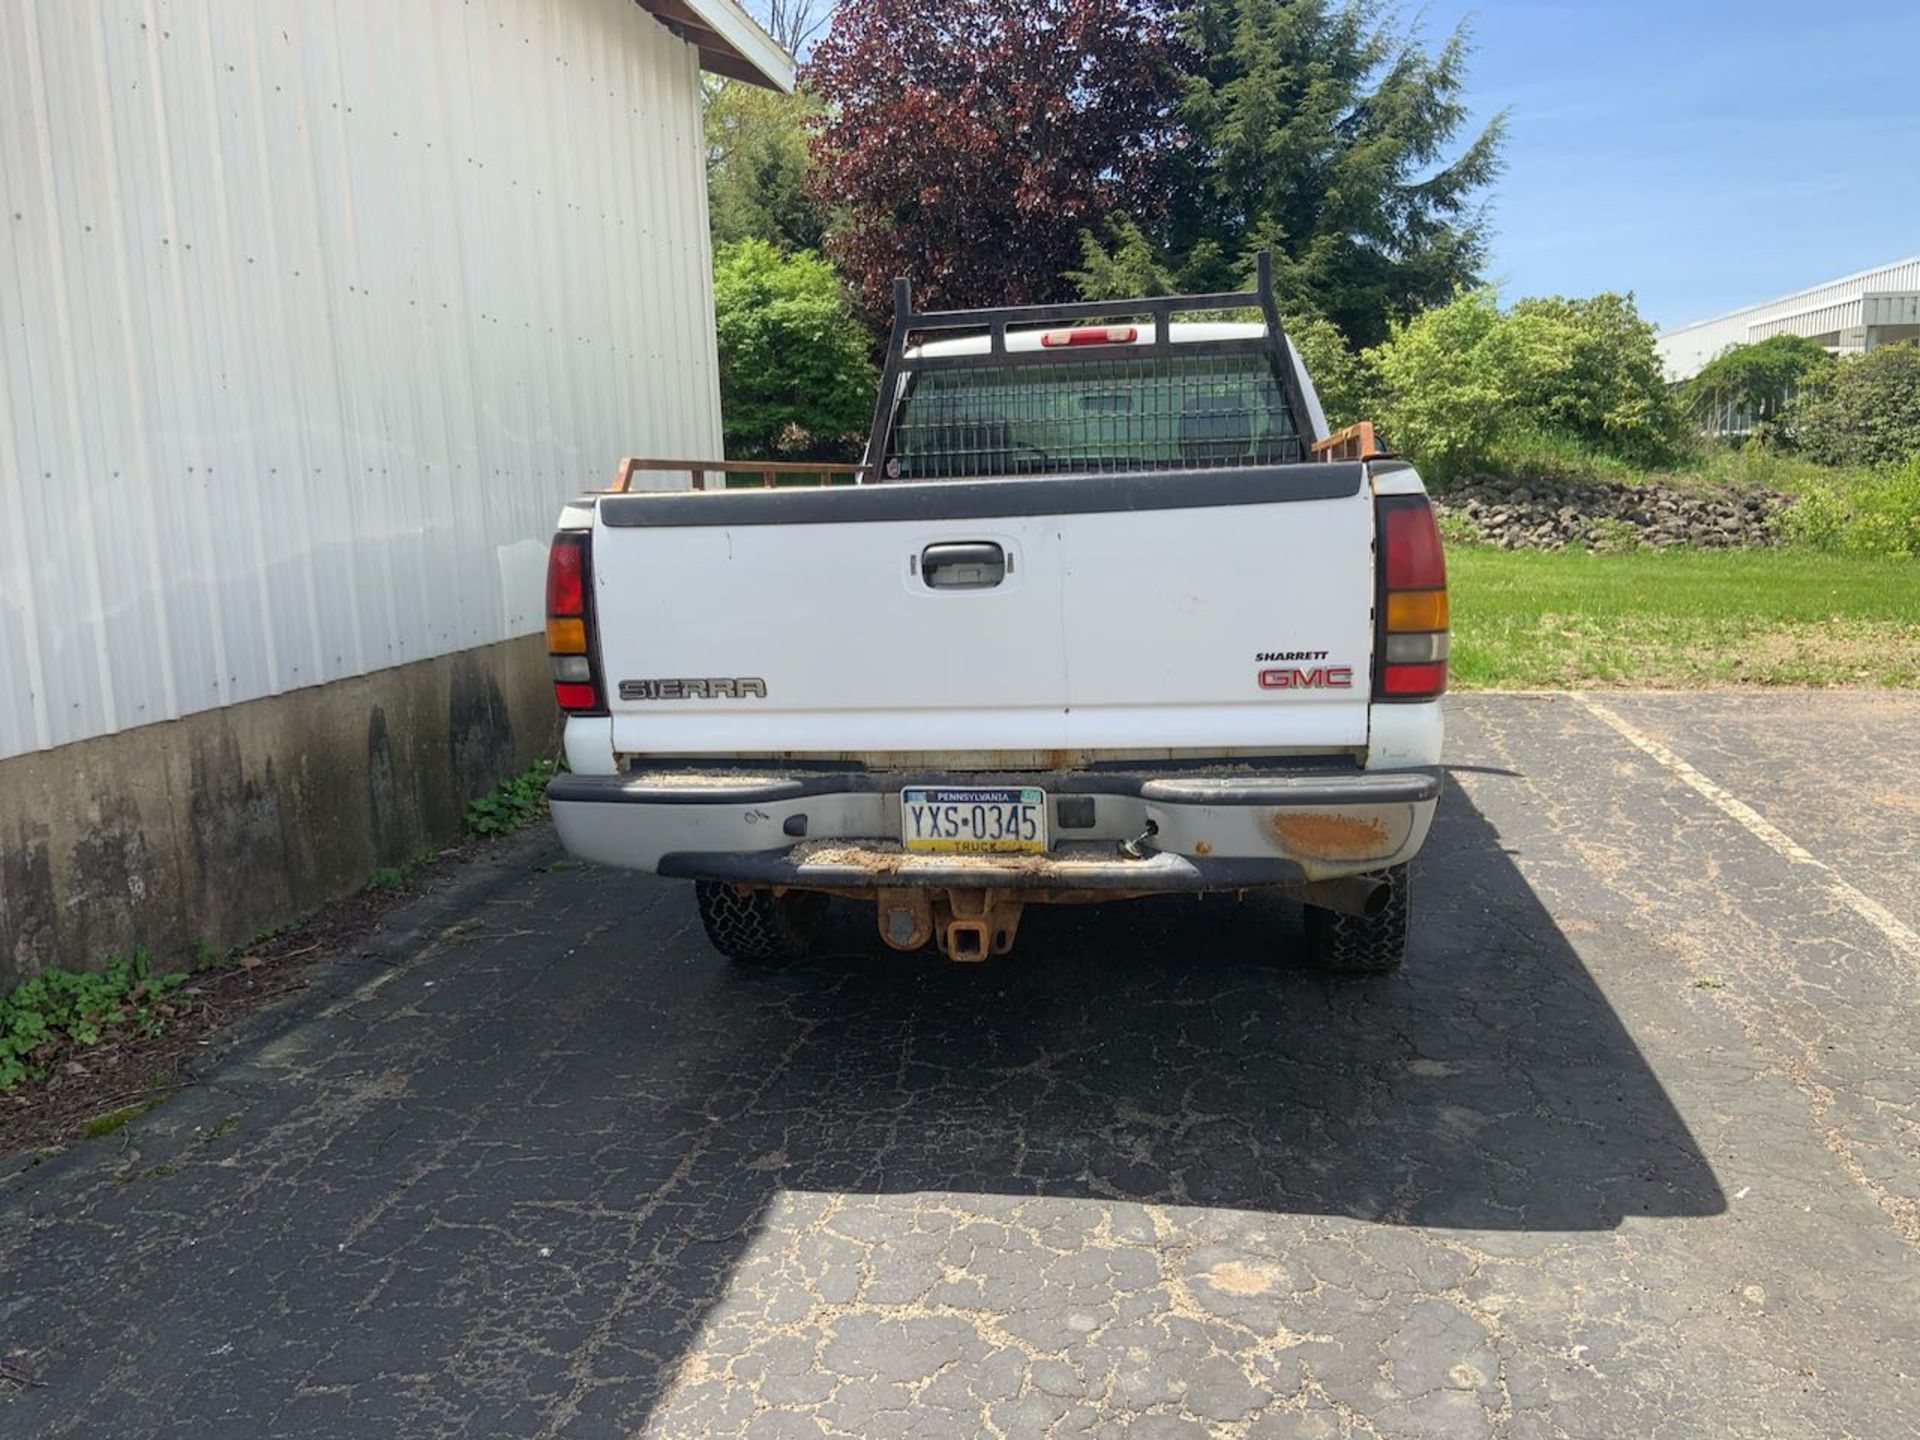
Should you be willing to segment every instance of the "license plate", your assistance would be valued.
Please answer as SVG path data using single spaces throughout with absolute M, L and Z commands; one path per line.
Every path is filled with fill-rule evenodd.
M 1048 849 L 1046 792 L 1036 787 L 959 788 L 907 788 L 900 793 L 903 846 L 910 852 L 983 854 L 1044 852 Z

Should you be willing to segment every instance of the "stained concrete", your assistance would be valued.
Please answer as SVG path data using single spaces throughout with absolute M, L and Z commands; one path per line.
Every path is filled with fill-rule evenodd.
M 364 883 L 373 871 L 429 844 L 458 838 L 465 802 L 556 748 L 557 725 L 543 640 L 537 635 L 0 761 L 0 989 L 55 964 L 83 970 L 144 944 L 166 963 L 186 962 L 203 942 L 223 950 Z
M 1280 902 L 1162 901 L 1030 914 L 1014 956 L 970 967 L 885 952 L 855 909 L 836 911 L 829 953 L 792 968 L 730 968 L 704 946 L 687 887 L 539 860 L 502 873 L 490 894 L 323 972 L 315 991 L 170 1101 L 115 1134 L 0 1180 L 0 1359 L 45 1383 L 0 1399 L 0 1434 L 39 1437 L 821 1436 L 1594 1437 L 1898 1436 L 1920 1431 L 1919 967 L 1835 892 L 1572 701 L 1468 696 L 1450 702 L 1452 780 L 1416 876 L 1417 937 L 1402 975 L 1338 983 L 1301 968 L 1298 911 Z M 1889 753 L 1920 724 L 1920 698 L 1809 695 L 1726 700 L 1631 696 L 1633 723 L 1748 797 L 1815 855 L 1875 854 L 1840 804 L 1812 804 L 1836 754 Z M 1877 831 L 1920 839 L 1905 801 L 1880 805 Z M 1876 892 L 1905 925 L 1920 923 L 1908 888 Z M 1911 776 L 1889 774 L 1874 794 L 1915 798 Z

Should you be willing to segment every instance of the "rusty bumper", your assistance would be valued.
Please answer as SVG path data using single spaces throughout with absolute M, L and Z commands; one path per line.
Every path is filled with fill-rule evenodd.
M 559 776 L 547 792 L 561 839 L 580 858 L 683 878 L 820 889 L 983 888 L 1110 895 L 1296 885 L 1368 872 L 1406 860 L 1424 839 L 1441 783 L 1438 769 L 1367 771 L 1349 766 L 1158 768 L 994 775 L 792 768 L 695 770 L 682 763 L 608 776 Z M 898 843 L 900 789 L 923 785 L 1036 785 L 1048 791 L 1054 847 L 1045 854 L 1018 856 L 909 855 Z
M 1299 862 L 1284 858 L 1197 858 L 1159 851 L 1136 859 L 1118 857 L 1112 843 L 1068 842 L 1041 856 L 942 856 L 905 853 L 897 846 L 832 842 L 818 846 L 798 846 L 792 851 L 721 855 L 706 853 L 668 854 L 659 865 L 660 875 L 808 889 L 861 890 L 901 887 L 1121 893 L 1197 892 L 1297 884 L 1305 878 Z

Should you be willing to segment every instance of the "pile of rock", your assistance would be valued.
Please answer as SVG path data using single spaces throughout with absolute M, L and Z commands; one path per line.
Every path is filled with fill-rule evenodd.
M 1760 490 L 1690 492 L 1656 484 L 1630 485 L 1617 482 L 1568 482 L 1474 480 L 1434 496 L 1437 513 L 1456 518 L 1449 530 L 1467 529 L 1485 543 L 1505 548 L 1559 549 L 1571 545 L 1608 549 L 1686 545 L 1721 548 L 1764 546 L 1775 543 L 1772 520 L 1788 501 L 1780 492 Z

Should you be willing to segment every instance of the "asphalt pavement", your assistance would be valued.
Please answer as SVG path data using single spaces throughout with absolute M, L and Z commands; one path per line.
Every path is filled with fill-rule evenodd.
M 1450 786 L 1416 877 L 1417 934 L 1402 975 L 1342 983 L 1302 968 L 1298 909 L 1278 900 L 1175 900 L 1028 912 L 1015 955 L 972 967 L 885 951 L 862 910 L 837 910 L 828 955 L 788 969 L 734 969 L 705 948 L 688 887 L 573 866 L 536 840 L 465 907 L 397 917 L 395 943 L 324 967 L 310 991 L 240 1034 L 186 1091 L 114 1135 L 47 1160 L 0 1163 L 0 1361 L 38 1385 L 0 1384 L 0 1435 L 27 1437 L 827 1436 L 1893 1436 L 1920 1433 L 1920 770 L 1920 694 L 1708 693 L 1451 699 Z

